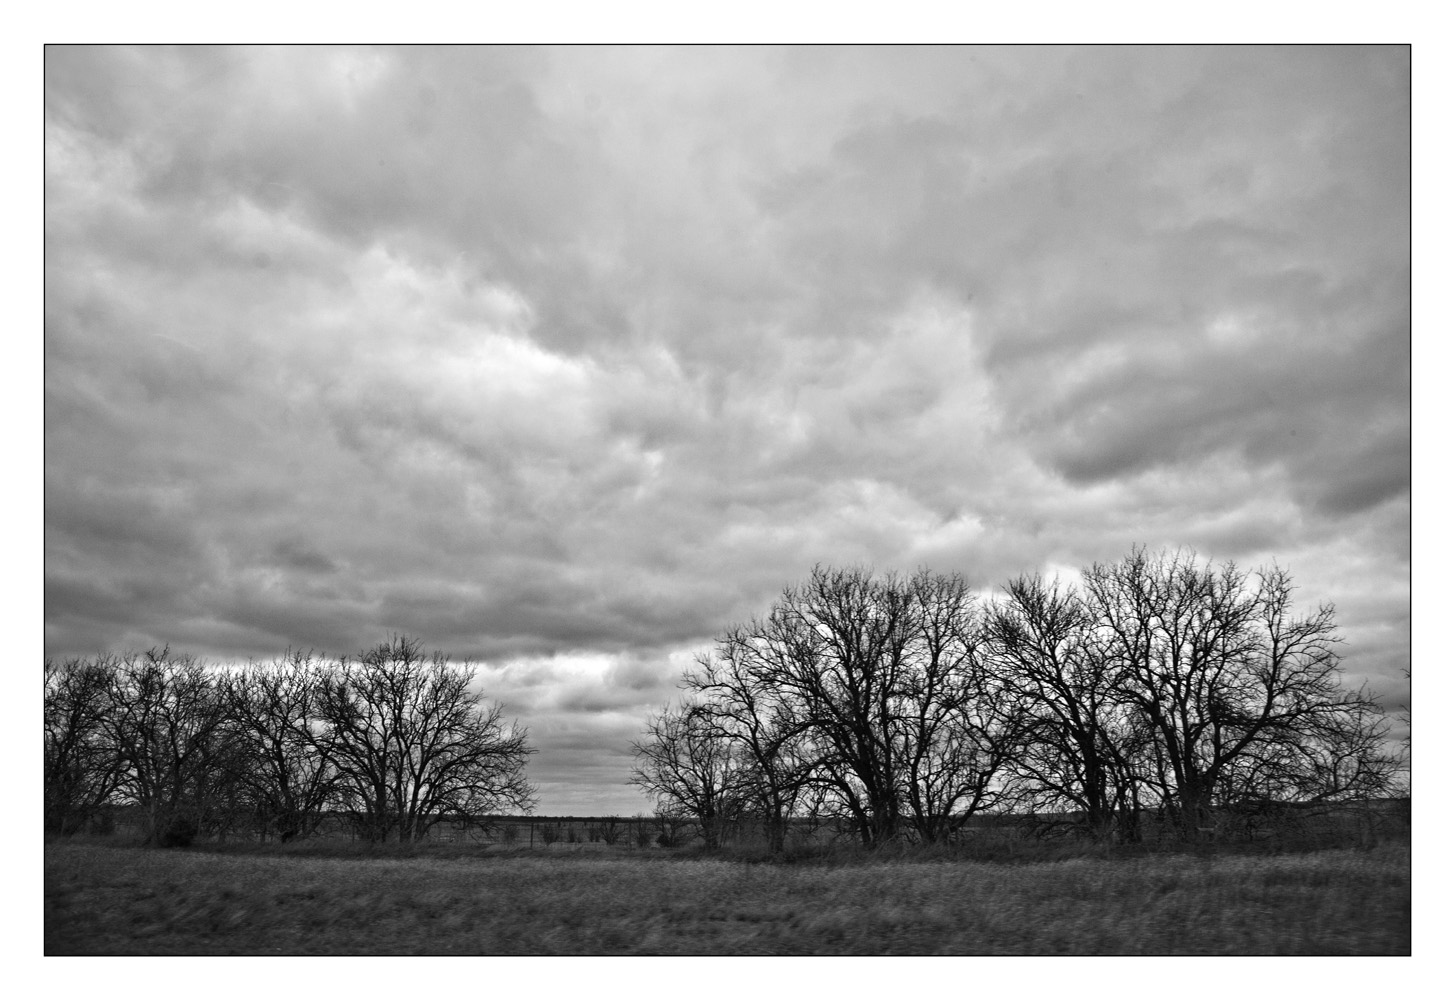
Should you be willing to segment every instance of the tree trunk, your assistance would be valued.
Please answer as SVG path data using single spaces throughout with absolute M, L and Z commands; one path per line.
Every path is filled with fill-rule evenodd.
M 786 822 L 780 811 L 776 810 L 768 813 L 765 825 L 765 833 L 767 838 L 769 851 L 775 855 L 783 853 L 785 849 L 786 833 Z

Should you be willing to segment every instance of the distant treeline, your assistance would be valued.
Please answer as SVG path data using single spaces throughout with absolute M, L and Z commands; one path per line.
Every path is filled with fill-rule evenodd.
M 1230 563 L 1217 568 L 1183 552 L 1153 554 L 1140 547 L 1117 563 L 1092 565 L 1072 584 L 1030 575 L 1014 579 L 994 601 L 977 601 L 962 575 L 878 576 L 864 569 L 816 568 L 806 583 L 788 588 L 766 616 L 729 628 L 683 677 L 686 697 L 651 718 L 635 750 L 634 782 L 657 799 L 659 813 L 691 820 L 710 848 L 750 816 L 774 851 L 781 851 L 792 817 L 821 816 L 847 826 L 869 847 L 903 838 L 931 844 L 956 839 L 971 817 L 989 812 L 1052 815 L 1099 840 L 1137 841 L 1153 826 L 1187 841 L 1217 837 L 1233 816 L 1271 815 L 1288 803 L 1361 801 L 1391 794 L 1405 762 L 1386 747 L 1387 722 L 1370 694 L 1342 686 L 1334 609 L 1327 604 L 1302 615 L 1292 605 L 1293 580 L 1281 567 L 1247 574 Z
M 489 812 L 530 808 L 534 795 L 523 774 L 530 748 L 524 731 L 503 722 L 501 709 L 470 689 L 474 670 L 452 664 L 441 654 L 424 655 L 418 641 L 398 636 L 353 658 L 329 662 L 306 653 L 290 653 L 272 663 L 217 669 L 165 650 L 45 663 L 45 828 L 66 835 L 106 821 L 114 804 L 131 804 L 140 815 L 146 840 L 166 845 L 187 844 L 200 835 L 244 833 L 286 841 L 315 833 L 325 821 L 343 816 L 354 834 L 370 840 L 418 841 L 440 822 L 472 822 Z

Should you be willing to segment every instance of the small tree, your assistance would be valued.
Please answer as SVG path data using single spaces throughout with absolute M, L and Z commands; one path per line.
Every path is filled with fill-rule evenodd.
M 696 823 L 700 824 L 700 820 L 684 812 L 667 809 L 659 809 L 654 816 L 654 822 L 657 830 L 656 843 L 665 848 L 675 848 L 682 845 L 689 827 Z
M 696 697 L 702 719 L 737 757 L 742 771 L 740 782 L 745 807 L 749 804 L 760 820 L 770 852 L 783 852 L 788 824 L 816 775 L 819 751 L 806 710 L 779 684 L 780 651 L 773 623 L 756 620 L 746 626 L 737 626 L 724 631 L 713 654 L 698 656 L 696 669 L 687 671 L 682 683 Z
M 1367 800 L 1387 795 L 1395 785 L 1403 765 L 1401 757 L 1387 749 L 1389 726 L 1383 712 L 1363 688 L 1350 696 L 1336 701 L 1325 712 L 1309 721 L 1304 738 L 1298 747 L 1298 757 L 1288 768 L 1287 779 L 1302 800 L 1317 802 L 1341 802 Z
M 1402 753 L 1401 758 L 1405 794 L 1409 793 L 1412 763 L 1412 712 L 1411 701 L 1407 700 L 1398 707 L 1397 716 L 1404 730 L 1404 735 L 1401 742 Z M 1403 671 L 1404 677 L 1407 685 L 1412 685 L 1412 667 L 1406 666 Z
M 719 847 L 722 829 L 741 812 L 744 774 L 729 745 L 712 723 L 710 714 L 694 703 L 675 710 L 668 708 L 648 721 L 645 739 L 631 744 L 637 760 L 630 781 L 657 798 L 659 815 L 677 817 L 685 815 L 696 819 L 708 849 Z
M 634 820 L 633 835 L 636 847 L 646 848 L 651 846 L 655 836 L 643 815 L 639 813 Z

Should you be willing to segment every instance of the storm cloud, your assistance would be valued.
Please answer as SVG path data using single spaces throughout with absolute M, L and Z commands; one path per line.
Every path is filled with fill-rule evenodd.
M 48 46 L 45 57 L 45 648 L 54 657 L 170 645 L 221 662 L 271 658 L 289 647 L 349 654 L 399 631 L 479 667 L 481 687 L 531 730 L 544 812 L 634 812 L 650 805 L 626 784 L 630 741 L 719 629 L 759 612 L 818 563 L 962 572 L 987 593 L 1021 571 L 1062 572 L 1145 545 L 1193 547 L 1203 558 L 1290 567 L 1303 602 L 1338 605 L 1347 672 L 1399 702 L 1410 655 L 1410 55 L 1407 47 L 140 48 Z

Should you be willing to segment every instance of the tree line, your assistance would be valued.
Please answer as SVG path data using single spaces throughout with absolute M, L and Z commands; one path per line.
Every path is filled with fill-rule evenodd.
M 787 588 L 766 616 L 728 628 L 683 676 L 684 697 L 650 718 L 634 752 L 633 782 L 657 800 L 659 812 L 692 818 L 710 848 L 728 827 L 751 817 L 777 852 L 794 817 L 829 817 L 847 825 L 871 848 L 901 838 L 930 844 L 954 839 L 972 816 L 990 811 L 1055 814 L 1098 840 L 1141 840 L 1152 819 L 1187 840 L 1207 837 L 1230 812 L 1278 803 L 1346 801 L 1388 795 L 1404 762 L 1386 749 L 1387 723 L 1370 693 L 1343 686 L 1334 608 L 1294 609 L 1292 576 L 1279 566 L 1247 574 L 1230 562 L 1217 568 L 1184 551 L 1153 553 L 1139 547 L 1119 562 L 1093 564 L 1073 584 L 1027 574 L 1010 581 L 994 600 L 978 600 L 961 574 L 876 575 L 867 569 L 817 567 L 806 582 Z
M 69 835 L 85 828 L 115 804 L 133 805 L 142 816 L 146 840 L 165 845 L 186 844 L 199 835 L 240 830 L 286 841 L 315 833 L 327 816 L 343 816 L 366 840 L 418 841 L 436 824 L 449 820 L 473 822 L 485 814 L 530 807 L 535 796 L 523 772 L 530 753 L 526 731 L 504 721 L 501 708 L 472 689 L 474 668 L 453 664 L 441 653 L 425 654 L 418 640 L 397 636 L 356 656 L 334 661 L 295 651 L 269 663 L 221 669 L 165 650 L 45 663 L 44 819 L 46 831 Z

